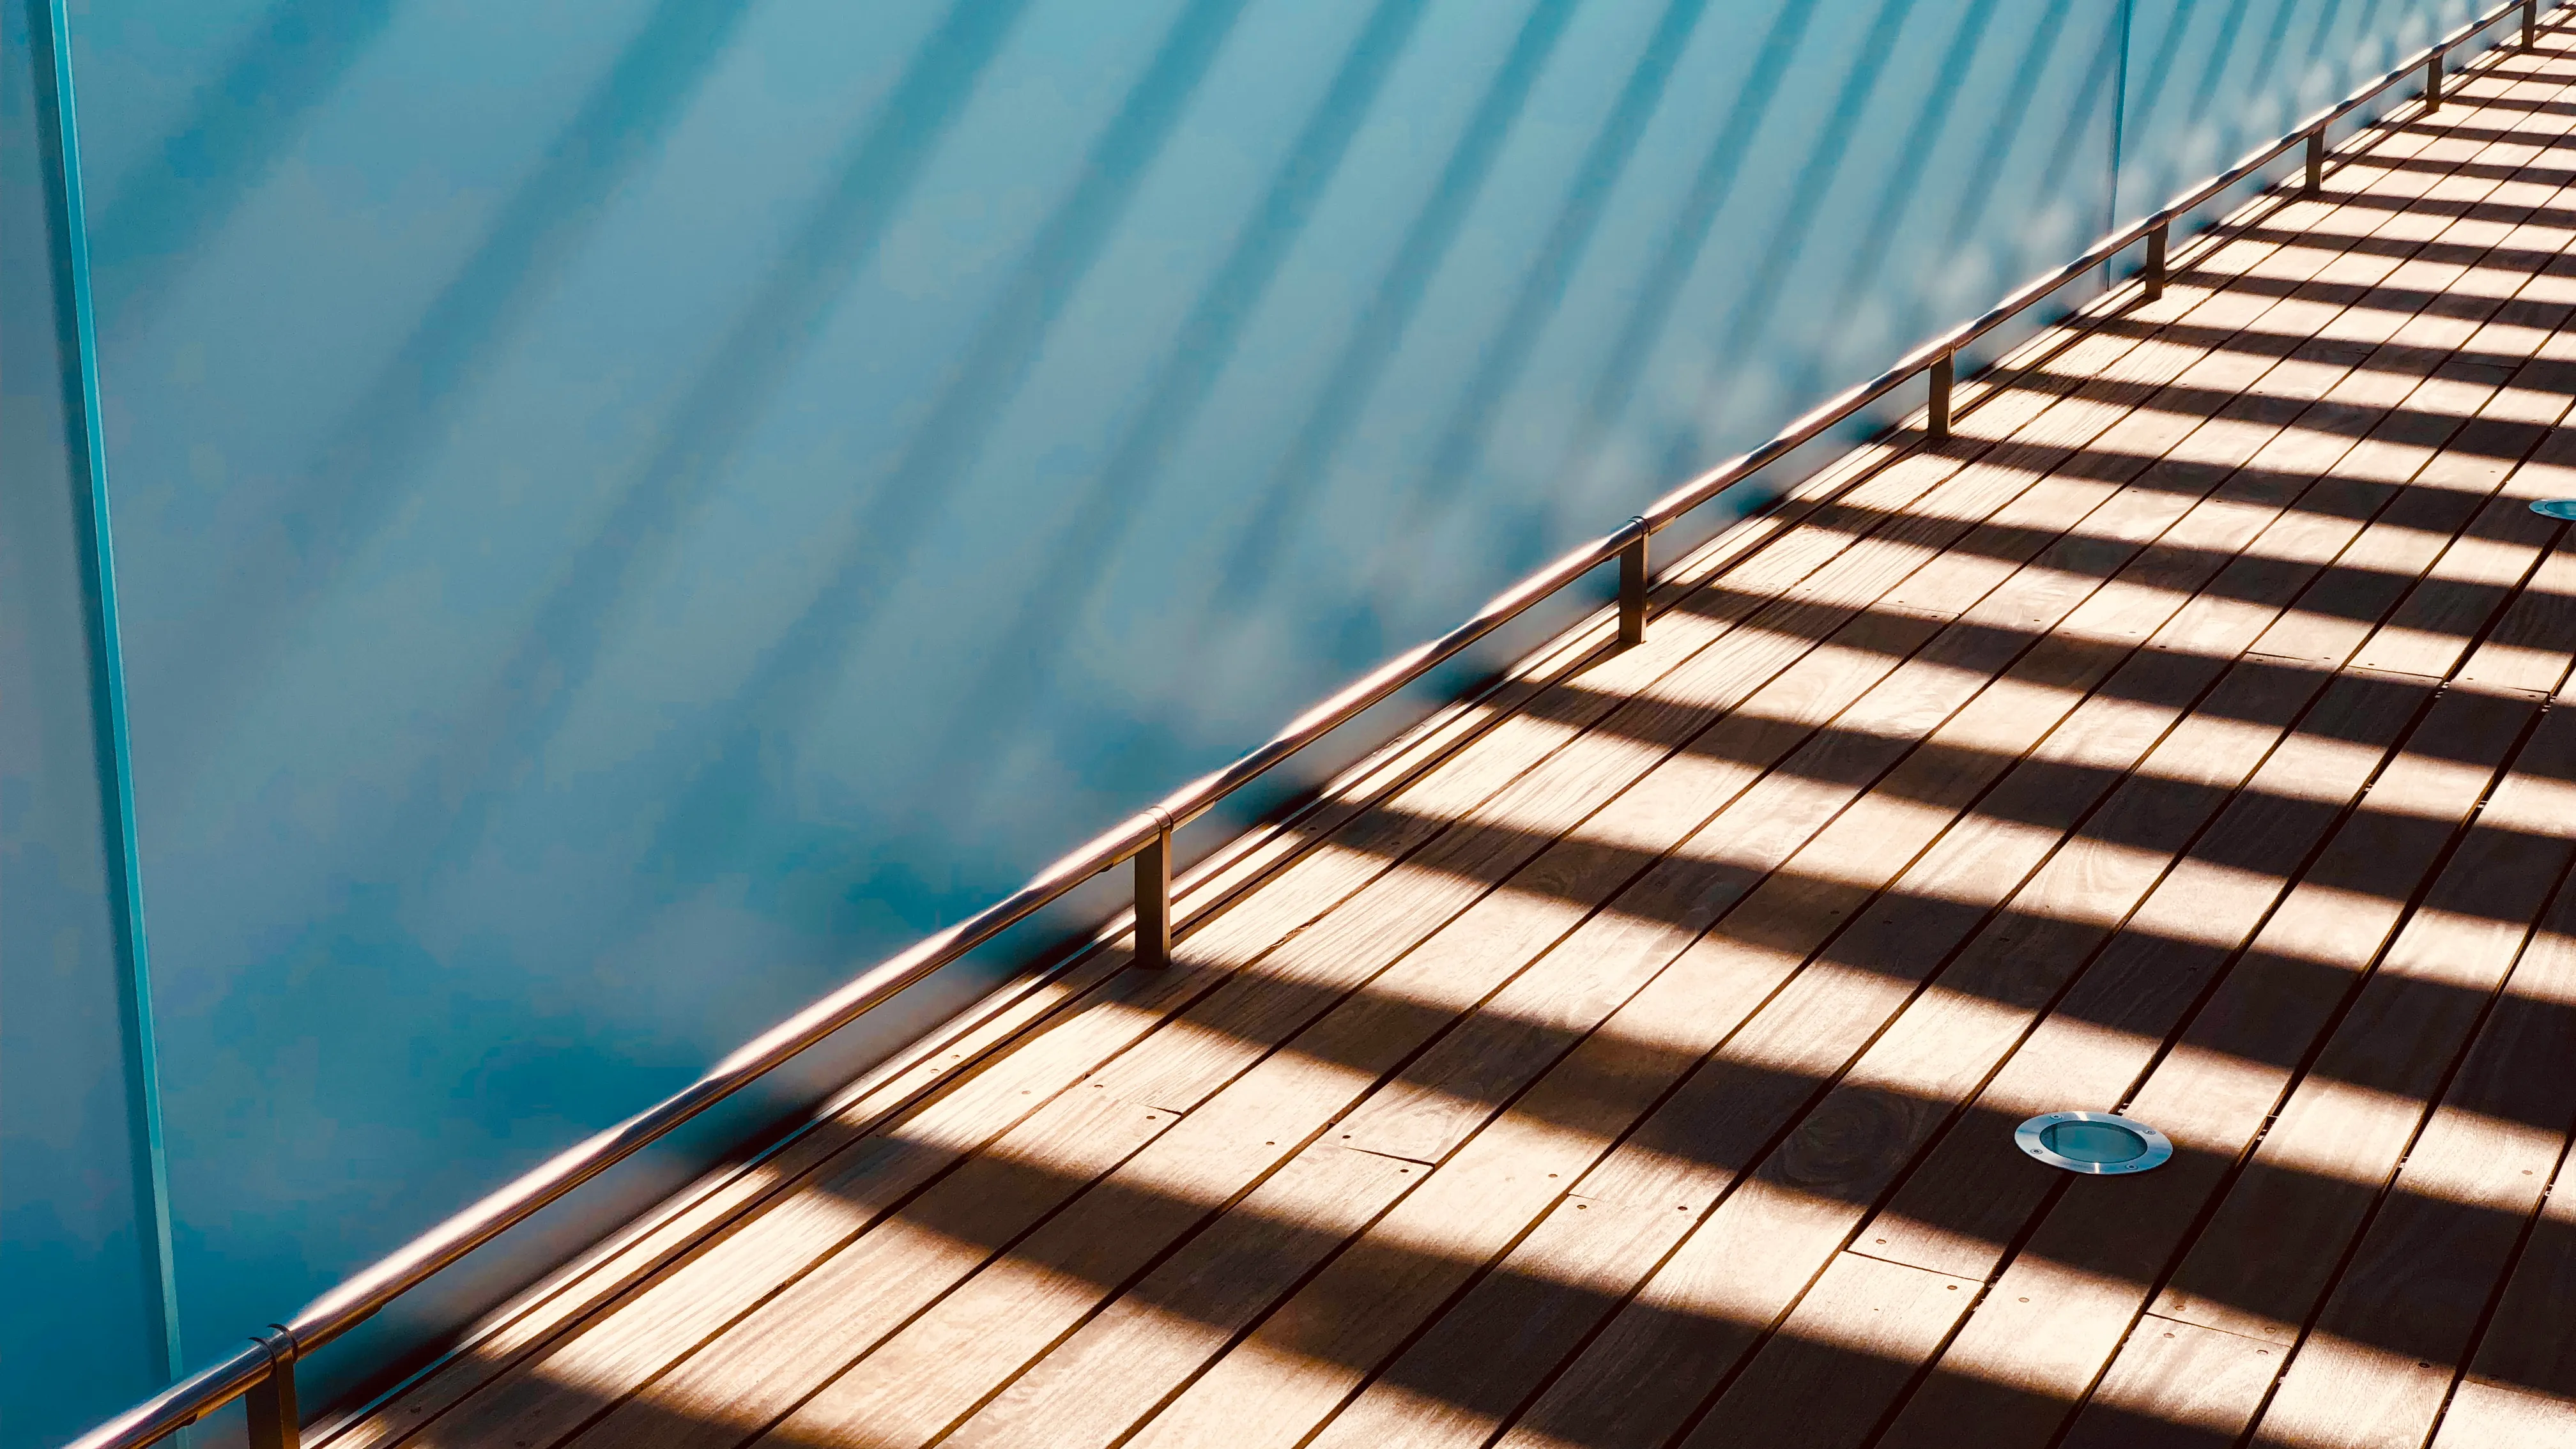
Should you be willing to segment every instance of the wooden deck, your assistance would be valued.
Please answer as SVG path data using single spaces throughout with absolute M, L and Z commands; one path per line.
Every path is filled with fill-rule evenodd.
M 2162 301 L 2078 319 L 1966 388 L 1957 437 L 1868 447 L 1666 577 L 1646 644 L 1619 652 L 1596 622 L 1363 765 L 1302 820 L 1244 842 L 1184 894 L 1181 965 L 1139 972 L 1112 946 L 990 1005 L 761 1164 L 710 1181 L 503 1314 L 470 1346 L 326 1441 L 360 1446 L 1381 1446 L 2569 1446 L 2576 1434 L 2576 710 L 2554 712 L 2576 644 L 2576 547 L 2527 503 L 2576 490 L 2576 33 L 2461 76 L 2447 105 L 2348 147 L 2319 198 L 2260 203 L 2190 257 Z M 2173 1137 L 2172 1162 L 2132 1178 L 2077 1178 L 2019 1156 L 2013 1125 L 2062 1107 L 2132 1112 Z

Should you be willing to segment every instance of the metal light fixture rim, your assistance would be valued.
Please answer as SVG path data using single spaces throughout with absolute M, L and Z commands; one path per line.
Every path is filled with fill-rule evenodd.
M 2120 1114 L 2069 1110 L 2042 1114 L 2026 1120 L 2015 1129 L 2015 1142 L 2021 1151 L 2038 1161 L 2063 1170 L 2089 1175 L 2124 1175 L 2151 1170 L 2172 1158 L 2173 1144 L 2161 1131 L 2142 1121 Z M 2065 1156 L 2047 1146 L 2044 1135 L 2049 1128 L 2070 1122 L 2113 1126 L 2136 1134 L 2144 1144 L 2139 1156 L 2116 1162 L 2089 1162 Z

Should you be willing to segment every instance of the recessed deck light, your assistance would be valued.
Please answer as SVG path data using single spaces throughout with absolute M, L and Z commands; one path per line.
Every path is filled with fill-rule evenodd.
M 2028 1119 L 2015 1130 L 2015 1143 L 2024 1153 L 2041 1162 L 2072 1172 L 2100 1175 L 2137 1173 L 2157 1167 L 2172 1157 L 2172 1144 L 2163 1134 L 2147 1124 L 2119 1115 L 2078 1111 L 2048 1113 Z
M 2529 506 L 2533 512 L 2550 518 L 2562 520 L 2576 520 L 2576 499 L 2549 499 L 2532 502 Z

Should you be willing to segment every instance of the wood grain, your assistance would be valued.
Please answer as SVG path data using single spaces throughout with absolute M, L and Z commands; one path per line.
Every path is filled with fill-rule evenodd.
M 2576 1056 L 2576 892 L 2564 888 L 2536 930 L 2480 1045 L 2494 1054 L 2464 1070 L 2426 1134 L 2426 1170 L 2457 1175 L 2449 1194 L 2510 1211 L 2536 1179 L 2550 1184 L 2515 1253 L 2504 1290 L 2481 1334 L 2433 1442 L 2444 1449 L 2470 1444 L 2576 1443 L 2576 1325 L 2567 1309 L 2576 1299 L 2576 1158 L 2568 1155 L 2564 1139 L 2576 1109 L 2567 1078 Z M 2455 1227 L 2482 1248 L 2485 1216 L 2424 1213 L 2461 1218 Z M 2451 1327 L 2437 1306 L 2414 1308 L 2437 1330 Z M 2554 1164 L 2547 1161 L 2551 1136 L 2560 1138 Z M 2410 1222 L 2391 1231 L 2413 1235 Z
M 2261 1143 L 2172 1276 L 2155 1309 L 2158 1314 L 2284 1344 L 2293 1343 L 2330 1281 L 2338 1259 L 2412 1146 L 2424 1116 L 2514 963 L 2532 921 L 2549 898 L 2576 847 L 2576 818 L 2549 819 L 2576 767 L 2576 715 L 2547 717 L 2473 827 L 2351 1003 L 2333 1036 L 2275 1113 Z
M 2009 1258 L 1988 1297 L 1890 1427 L 1887 1444 L 2045 1444 L 2107 1364 L 2170 1258 L 2279 1102 L 2294 1066 L 2330 1025 L 2404 915 L 2407 903 L 2526 726 L 2534 706 L 2516 699 L 2454 694 L 2439 699 L 2371 787 L 2371 806 L 2345 821 L 2185 1024 L 2171 1054 L 2154 1064 L 2126 1108 L 2173 1139 L 2176 1157 L 2153 1172 L 2125 1178 L 2072 1178 L 2026 1163 L 2024 1174 L 2048 1174 L 2064 1185 L 2033 1231 Z M 2086 1055 L 2132 1077 L 2149 1065 L 2144 1053 L 2124 1043 Z M 2174 1021 L 2191 1002 L 2133 988 L 2135 1001 L 2171 1000 Z M 2250 895 L 2269 899 L 2279 890 L 2249 873 Z M 2117 1104 L 2130 1093 L 2117 1088 L 2095 1099 Z M 2151 1048 L 2164 1032 L 2129 1034 Z M 2070 1072 L 2098 1065 L 2068 1057 Z M 2016 1223 L 1997 1241 L 2022 1238 Z
M 2286 1351 L 2275 1345 L 2149 1314 L 2142 1318 L 2062 1441 L 2064 1449 L 2222 1449 L 2242 1437 L 2256 1406 L 2279 1376 Z
M 1967 1311 L 1976 1283 L 1847 1253 L 1835 1259 L 1783 1326 L 1681 1444 L 1686 1449 L 1715 1449 L 1719 1446 L 1792 1443 L 1817 1449 L 1847 1449 L 1865 1442 L 1875 1425 L 1880 1405 L 1893 1398 L 1916 1363 L 1931 1354 Z

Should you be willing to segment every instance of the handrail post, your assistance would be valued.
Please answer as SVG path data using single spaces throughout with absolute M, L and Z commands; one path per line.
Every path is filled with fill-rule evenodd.
M 2438 110 L 2442 102 L 2442 86 L 2444 55 L 2443 48 L 2435 47 L 2426 59 L 2425 100 L 2427 113 Z
M 2326 152 L 2323 126 L 2319 126 L 2308 133 L 2306 145 L 2306 168 L 2305 195 L 2316 196 L 2321 192 L 2322 180 Z
M 2522 9 L 2522 24 L 2523 48 L 2527 51 L 2537 50 L 2536 34 L 2537 28 L 2537 0 L 2523 0 Z
M 1928 371 L 1928 399 L 1927 434 L 1933 442 L 1947 441 L 1951 434 L 1952 397 L 1954 378 L 1954 353 L 1944 352 L 1934 360 Z
M 1650 531 L 1641 515 L 1630 521 L 1639 534 L 1619 555 L 1618 643 L 1624 648 L 1644 642 L 1647 612 Z
M 2151 303 L 2160 299 L 2164 291 L 2167 274 L 2169 227 L 2168 223 L 2158 225 L 2148 233 L 2145 263 L 2143 271 L 2144 282 L 2143 301 Z
M 1170 965 L 1172 947 L 1171 866 L 1172 820 L 1157 808 L 1161 826 L 1156 836 L 1133 857 L 1135 909 L 1134 962 L 1141 967 L 1157 969 Z
M 257 1340 L 270 1357 L 270 1372 L 244 1394 L 250 1449 L 300 1449 L 300 1427 L 295 1378 L 296 1343 L 283 1325 L 271 1324 L 276 1331 Z

